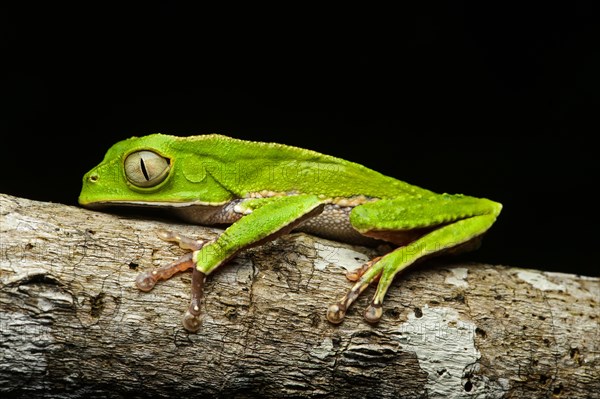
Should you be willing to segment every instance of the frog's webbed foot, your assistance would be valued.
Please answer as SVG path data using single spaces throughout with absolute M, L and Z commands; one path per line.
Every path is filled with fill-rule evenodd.
M 139 289 L 146 292 L 151 290 L 159 280 L 167 280 L 177 273 L 192 269 L 192 285 L 190 305 L 183 319 L 183 324 L 185 329 L 191 332 L 197 332 L 200 326 L 199 313 L 200 315 L 200 304 L 203 292 L 203 288 L 206 277 L 205 274 L 197 270 L 193 261 L 193 252 L 190 252 L 172 263 L 157 269 L 140 273 L 136 279 L 136 284 Z M 162 240 L 178 244 L 180 248 L 195 251 L 199 250 L 210 241 L 208 240 L 197 240 L 177 234 L 171 231 L 163 230 L 159 230 L 158 235 Z
M 354 271 L 347 273 L 346 277 L 351 281 L 356 281 L 356 283 L 342 299 L 336 303 L 329 306 L 327 313 L 327 317 L 328 321 L 334 324 L 338 324 L 342 322 L 349 307 L 368 286 L 373 282 L 378 281 L 382 273 L 383 265 L 380 261 L 383 257 L 377 257 L 366 263 Z M 374 300 L 366 310 L 364 317 L 368 322 L 375 323 L 381 318 L 382 312 L 382 308 L 381 304 L 376 304 Z

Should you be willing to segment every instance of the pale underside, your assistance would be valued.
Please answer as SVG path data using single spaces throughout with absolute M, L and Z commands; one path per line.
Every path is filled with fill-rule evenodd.
M 351 224 L 349 218 L 350 213 L 355 206 L 344 206 L 330 203 L 324 205 L 322 212 L 301 222 L 293 231 L 298 231 L 337 241 L 358 245 L 364 245 L 371 246 L 379 244 L 383 241 L 391 242 L 396 245 L 405 245 L 424 233 L 419 229 L 415 230 L 379 231 L 374 230 L 363 234 L 358 232 Z M 220 206 L 197 204 L 171 204 L 167 207 L 169 212 L 186 221 L 195 224 L 211 226 L 232 224 L 242 218 L 245 214 L 236 210 L 237 206 L 245 201 L 245 199 L 237 199 Z M 135 202 L 119 204 L 129 206 L 159 207 L 164 210 L 164 204 Z
M 341 206 L 334 204 L 325 204 L 321 213 L 301 223 L 294 231 L 300 231 L 319 236 L 325 238 L 348 243 L 366 245 L 372 245 L 378 241 L 361 234 L 353 228 L 349 220 L 349 214 L 354 207 L 350 206 Z M 172 208 L 172 212 L 184 220 L 193 223 L 203 225 L 210 225 L 231 224 L 243 217 L 244 214 L 237 212 L 234 207 L 244 200 L 240 199 L 228 203 L 222 206 L 208 206 L 198 205 Z

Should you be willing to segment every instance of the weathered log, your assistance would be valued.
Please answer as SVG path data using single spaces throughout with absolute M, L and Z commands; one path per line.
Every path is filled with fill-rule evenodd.
M 344 278 L 345 268 L 354 268 L 376 253 L 374 249 L 355 247 L 302 234 L 291 234 L 258 248 L 247 250 L 207 278 L 199 333 L 186 333 L 180 322 L 189 301 L 190 273 L 185 273 L 159 284 L 149 293 L 140 292 L 133 283 L 138 273 L 172 261 L 186 252 L 157 238 L 155 231 L 161 227 L 197 237 L 215 237 L 217 229 L 89 211 L 75 207 L 0 195 L 0 397 L 127 397 L 138 396 L 265 397 L 376 398 L 509 397 L 598 397 L 600 390 L 599 300 L 600 279 L 596 278 L 484 264 L 464 264 L 448 259 L 431 260 L 397 278 L 387 297 L 384 316 L 378 325 L 368 325 L 361 315 L 374 288 L 368 288 L 338 327 L 325 321 L 326 306 L 340 298 L 352 284 Z

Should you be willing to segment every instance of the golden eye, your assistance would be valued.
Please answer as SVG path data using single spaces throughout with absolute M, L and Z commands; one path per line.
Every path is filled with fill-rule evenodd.
M 157 185 L 165 179 L 170 169 L 169 159 L 166 158 L 154 152 L 146 150 L 142 150 L 129 154 L 125 160 L 124 164 L 126 177 L 131 183 L 139 187 L 151 187 Z

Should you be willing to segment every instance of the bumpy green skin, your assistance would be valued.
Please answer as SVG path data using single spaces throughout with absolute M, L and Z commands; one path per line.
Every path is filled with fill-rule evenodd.
M 220 215 L 218 220 L 232 223 L 215 242 L 198 247 L 193 253 L 192 262 L 196 271 L 207 275 L 243 249 L 274 238 L 310 219 L 316 231 L 339 230 L 340 240 L 348 236 L 347 231 L 396 244 L 398 248 L 379 259 L 370 262 L 356 274 L 357 281 L 351 290 L 337 303 L 329 308 L 327 316 L 332 323 L 340 323 L 348 307 L 365 288 L 379 277 L 377 292 L 365 313 L 366 321 L 375 322 L 381 317 L 383 298 L 395 275 L 421 258 L 464 247 L 491 227 L 501 210 L 501 205 L 493 201 L 461 195 L 438 194 L 381 174 L 358 164 L 308 150 L 278 144 L 243 141 L 218 135 L 183 137 L 154 134 L 148 136 L 121 141 L 110 149 L 101 163 L 84 176 L 79 202 L 88 207 L 113 204 L 169 207 L 200 206 L 201 212 Z M 162 178 L 152 182 L 152 163 L 133 156 L 130 168 L 138 168 L 138 178 L 143 179 L 141 187 L 125 165 L 129 154 L 139 155 L 139 151 L 149 151 L 160 160 L 158 169 L 165 171 Z M 144 276 L 140 289 L 148 290 L 158 277 Z M 199 325 L 196 306 L 189 313 L 195 329 Z
M 206 203 L 219 204 L 263 190 L 323 195 L 327 197 L 350 197 L 360 195 L 377 198 L 399 198 L 416 195 L 427 196 L 433 193 L 381 174 L 358 164 L 304 149 L 273 143 L 250 142 L 219 135 L 209 135 L 186 137 L 178 137 L 160 134 L 153 134 L 143 137 L 135 137 L 119 142 L 109 149 L 102 163 L 85 175 L 83 179 L 83 188 L 78 202 L 83 205 L 111 201 L 184 202 L 201 200 Z M 171 172 L 167 179 L 156 187 L 141 189 L 130 184 L 124 176 L 123 161 L 131 153 L 143 149 L 151 149 L 171 160 Z M 90 177 L 95 175 L 99 178 L 91 184 Z

